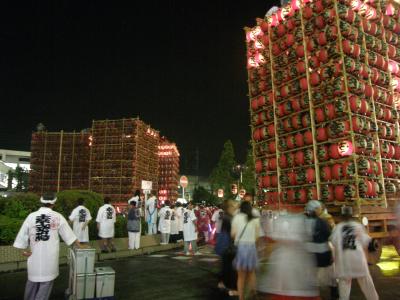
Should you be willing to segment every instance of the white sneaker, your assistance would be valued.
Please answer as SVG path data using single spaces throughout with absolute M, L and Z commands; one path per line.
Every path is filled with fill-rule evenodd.
M 186 256 L 190 256 L 191 255 L 190 252 L 186 252 L 185 254 Z
M 202 255 L 202 253 L 201 253 L 198 251 L 193 254 L 196 256 Z

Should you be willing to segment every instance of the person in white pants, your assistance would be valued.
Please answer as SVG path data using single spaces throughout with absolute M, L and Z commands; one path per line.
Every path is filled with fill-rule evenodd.
M 146 214 L 146 221 L 148 225 L 148 230 L 147 235 L 157 234 L 157 200 L 155 192 L 152 192 L 147 200 L 145 204 Z
M 141 209 L 136 207 L 136 203 L 137 202 L 133 201 L 130 203 L 131 207 L 128 213 L 128 220 L 127 224 L 128 236 L 128 249 L 132 250 L 141 248 L 140 247 L 141 229 Z
M 331 238 L 332 243 L 334 247 L 335 257 L 335 265 L 336 275 L 339 280 L 339 290 L 340 300 L 347 300 L 350 296 L 352 280 L 353 278 L 357 280 L 362 291 L 367 300 L 378 300 L 379 298 L 369 271 L 366 256 L 364 250 L 368 245 L 371 239 L 366 232 L 363 226 L 359 223 L 352 220 L 352 216 L 353 212 L 351 207 L 342 207 L 342 214 L 344 221 L 338 224 L 334 229 Z

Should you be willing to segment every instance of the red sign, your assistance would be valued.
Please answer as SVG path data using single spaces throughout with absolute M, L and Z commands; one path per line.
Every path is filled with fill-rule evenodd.
M 188 178 L 185 176 L 181 176 L 180 179 L 180 185 L 184 188 L 186 188 L 188 185 Z

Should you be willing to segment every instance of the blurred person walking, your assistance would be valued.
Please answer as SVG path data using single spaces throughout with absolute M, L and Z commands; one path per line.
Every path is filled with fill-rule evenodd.
M 217 239 L 219 234 L 220 234 L 224 216 L 224 211 L 221 204 L 219 204 L 218 207 L 219 208 L 215 210 L 212 215 L 211 220 L 213 222 L 215 230 L 215 239 Z
M 335 259 L 335 268 L 336 274 L 339 280 L 339 290 L 340 300 L 346 300 L 350 298 L 351 286 L 353 278 L 357 279 L 359 285 L 363 293 L 367 300 L 376 300 L 380 298 L 377 293 L 371 276 L 368 267 L 367 259 L 365 254 L 365 250 L 368 246 L 371 240 L 369 236 L 362 225 L 352 219 L 353 212 L 352 207 L 344 206 L 342 208 L 342 216 L 344 220 L 337 225 L 333 231 L 331 238 L 334 247 Z
M 169 238 L 171 230 L 171 219 L 172 211 L 170 208 L 170 202 L 171 201 L 167 200 L 164 203 L 164 207 L 161 208 L 158 214 L 159 220 L 159 224 L 161 235 L 161 245 L 165 245 L 169 243 Z
M 115 222 L 116 222 L 116 212 L 114 208 L 110 203 L 110 198 L 106 197 L 104 199 L 104 205 L 99 208 L 96 219 L 97 224 L 98 234 L 101 239 L 101 251 L 104 253 L 108 253 L 110 248 L 112 252 L 117 251 L 113 242 Z
M 141 228 L 141 209 L 136 207 L 137 202 L 133 201 L 130 202 L 131 208 L 129 209 L 128 216 L 127 224 L 128 238 L 128 249 L 131 250 L 138 249 L 140 248 Z
M 71 213 L 69 217 L 70 222 L 73 224 L 73 229 L 74 233 L 77 237 L 80 243 L 88 243 L 89 241 L 89 232 L 88 225 L 89 223 L 92 219 L 90 212 L 83 204 L 84 204 L 84 199 L 80 197 L 77 201 L 78 205 Z
M 268 231 L 270 237 L 276 244 L 270 256 L 267 270 L 263 273 L 258 273 L 258 290 L 264 294 L 263 299 L 275 300 L 298 299 L 320 300 L 317 278 L 317 272 L 315 258 L 313 254 L 307 251 L 306 244 L 312 238 L 307 230 L 305 224 L 306 222 L 304 214 L 289 214 L 287 215 L 281 215 L 274 219 L 272 231 Z
M 205 206 L 203 205 L 200 206 L 200 207 L 197 225 L 198 225 L 198 232 L 200 232 L 203 234 L 205 243 L 208 243 L 210 235 L 210 219 L 209 214 Z
M 235 257 L 234 245 L 234 241 L 231 236 L 231 225 L 237 202 L 232 200 L 225 200 L 222 206 L 223 213 L 221 226 L 220 231 L 216 238 L 215 252 L 221 257 L 221 271 L 219 279 L 218 286 L 221 289 L 226 289 L 230 296 L 237 296 L 237 272 L 233 266 L 233 261 Z
M 247 201 L 243 201 L 240 206 L 240 212 L 232 219 L 231 235 L 237 248 L 237 252 L 233 262 L 233 264 L 238 273 L 237 287 L 240 300 L 246 299 L 244 294 L 246 283 L 249 288 L 251 294 L 255 294 L 256 290 L 256 270 L 258 262 L 256 243 L 260 235 L 260 224 L 259 219 L 253 216 L 252 207 L 251 203 Z
M 315 254 L 317 270 L 317 278 L 320 287 L 328 286 L 330 289 L 330 299 L 335 300 L 339 298 L 337 282 L 334 274 L 333 259 L 331 247 L 329 243 L 329 239 L 331 234 L 331 230 L 329 224 L 319 216 L 324 212 L 321 203 L 316 200 L 310 200 L 305 207 L 305 213 L 308 220 L 308 228 L 312 236 L 312 241 L 308 245 L 308 249 L 310 252 Z
M 24 249 L 22 255 L 28 257 L 27 263 L 28 277 L 25 289 L 24 300 L 46 300 L 50 298 L 51 293 L 54 281 L 59 275 L 59 244 L 60 246 L 59 234 L 67 245 L 72 245 L 74 242 L 78 248 L 81 245 L 65 219 L 61 214 L 52 210 L 56 202 L 57 198 L 53 195 L 48 194 L 41 197 L 40 202 L 44 205 L 36 211 L 29 214 L 22 225 L 18 233 L 13 246 L 19 249 Z M 30 250 L 26 250 L 29 246 Z

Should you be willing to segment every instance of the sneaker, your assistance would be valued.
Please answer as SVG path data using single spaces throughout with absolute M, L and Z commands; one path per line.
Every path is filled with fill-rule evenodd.
M 185 254 L 186 256 L 190 256 L 191 255 L 190 252 L 186 252 Z
M 198 251 L 193 254 L 196 256 L 202 255 L 202 253 L 201 253 Z
M 229 290 L 228 293 L 228 295 L 232 297 L 237 296 L 238 296 L 238 291 L 234 290 Z

